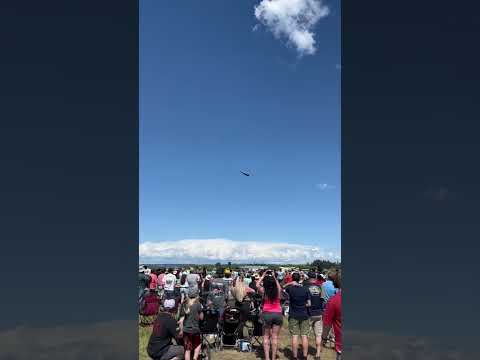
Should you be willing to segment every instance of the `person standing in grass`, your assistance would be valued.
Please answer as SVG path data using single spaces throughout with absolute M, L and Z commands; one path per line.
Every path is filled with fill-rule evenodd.
M 288 320 L 289 324 L 289 330 L 292 337 L 292 351 L 294 360 L 298 359 L 298 338 L 301 337 L 302 341 L 303 358 L 307 360 L 308 352 L 308 338 L 310 331 L 310 325 L 309 316 L 307 308 L 311 306 L 310 294 L 306 287 L 300 284 L 301 277 L 299 273 L 295 272 L 292 276 L 292 282 L 286 286 L 286 291 L 289 296 L 289 316 Z
M 257 283 L 258 291 L 263 297 L 262 313 L 263 329 L 263 340 L 265 360 L 270 360 L 270 346 L 271 348 L 271 359 L 276 360 L 278 348 L 278 339 L 280 330 L 283 323 L 283 317 L 281 303 L 281 296 L 282 288 L 272 271 L 267 271 L 262 274 Z
M 308 279 L 304 285 L 308 291 L 310 295 L 310 299 L 311 305 L 308 309 L 308 313 L 310 317 L 310 322 L 315 336 L 316 348 L 316 354 L 315 359 L 320 360 L 322 332 L 323 325 L 322 322 L 322 316 L 324 308 L 324 301 L 321 295 L 321 285 L 319 285 L 316 279 L 317 275 L 314 271 L 310 271 L 307 275 L 308 275 Z
M 326 346 L 325 345 L 328 339 L 328 336 L 332 327 L 334 332 L 335 338 L 335 348 L 337 355 L 337 360 L 341 360 L 342 354 L 342 326 L 341 285 L 341 273 L 342 272 L 338 271 L 333 281 L 334 283 L 334 287 L 338 289 L 335 295 L 330 298 L 326 306 L 323 316 L 322 346 Z
M 203 320 L 204 315 L 202 310 L 202 306 L 199 301 L 199 295 L 198 290 L 188 292 L 188 297 L 182 306 L 179 323 L 180 327 L 180 336 L 183 336 L 185 355 L 185 360 L 191 360 L 193 351 L 193 360 L 198 360 L 199 355 L 201 348 L 201 338 L 199 321 Z

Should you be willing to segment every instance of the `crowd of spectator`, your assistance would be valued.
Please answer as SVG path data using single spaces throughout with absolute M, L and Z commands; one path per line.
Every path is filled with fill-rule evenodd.
M 203 318 L 205 308 L 218 312 L 220 318 L 227 307 L 239 308 L 241 324 L 246 324 L 251 307 L 258 306 L 263 330 L 263 352 L 265 360 L 276 360 L 278 356 L 280 328 L 287 322 L 291 340 L 292 360 L 308 358 L 308 338 L 313 331 L 316 347 L 315 360 L 321 359 L 322 351 L 327 341 L 334 342 L 337 359 L 341 359 L 342 349 L 341 278 L 341 271 L 337 269 L 324 271 L 313 269 L 306 271 L 294 269 L 288 271 L 263 269 L 257 271 L 245 269 L 225 269 L 221 271 L 208 272 L 205 268 L 160 268 L 152 270 L 145 266 L 139 266 L 139 286 L 138 293 L 140 307 L 145 294 L 153 291 L 157 293 L 162 302 L 160 311 L 153 324 L 152 333 L 146 350 L 153 360 L 168 360 L 175 359 L 198 360 L 200 351 L 200 323 Z

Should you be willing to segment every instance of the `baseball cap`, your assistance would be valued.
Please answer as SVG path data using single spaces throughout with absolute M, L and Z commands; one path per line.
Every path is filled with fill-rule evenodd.
M 316 273 L 313 271 L 309 271 L 307 274 L 308 278 L 316 278 Z

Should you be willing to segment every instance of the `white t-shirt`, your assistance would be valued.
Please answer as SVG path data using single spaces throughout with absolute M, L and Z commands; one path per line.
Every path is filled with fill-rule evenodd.
M 169 291 L 174 291 L 175 286 L 176 282 L 176 276 L 172 274 L 168 273 L 170 274 L 166 274 L 164 278 L 164 290 Z

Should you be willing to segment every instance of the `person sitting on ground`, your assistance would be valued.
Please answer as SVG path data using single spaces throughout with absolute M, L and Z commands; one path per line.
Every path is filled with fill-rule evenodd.
M 267 271 L 262 274 L 257 284 L 260 294 L 263 295 L 263 311 L 262 315 L 263 327 L 263 343 L 265 360 L 270 360 L 270 346 L 271 348 L 271 359 L 276 360 L 278 348 L 278 337 L 283 321 L 282 307 L 280 302 L 282 289 L 278 281 L 272 273 L 272 271 Z
M 197 360 L 201 349 L 200 321 L 203 320 L 204 315 L 202 310 L 202 306 L 199 301 L 199 295 L 198 291 L 192 291 L 188 293 L 188 297 L 182 305 L 179 322 L 180 328 L 180 335 L 183 336 L 185 355 L 185 360 L 190 360 L 193 350 L 193 360 Z
M 323 316 L 322 346 L 326 346 L 325 345 L 328 339 L 328 336 L 332 327 L 334 332 L 335 340 L 335 348 L 337 355 L 337 360 L 341 360 L 342 348 L 342 326 L 341 285 L 341 273 L 342 272 L 338 271 L 334 280 L 334 285 L 338 290 L 336 294 L 332 296 L 326 306 Z
M 172 339 L 176 337 L 176 326 L 177 324 L 172 313 L 169 309 L 162 307 L 153 325 L 153 329 L 147 345 L 147 354 L 154 360 L 171 360 L 175 359 L 180 360 L 184 358 L 184 351 L 183 346 L 175 345 L 173 344 Z
M 313 330 L 315 336 L 316 348 L 316 354 L 315 359 L 320 360 L 321 347 L 322 335 L 322 316 L 324 308 L 324 301 L 321 296 L 321 286 L 317 282 L 316 277 L 316 273 L 311 270 L 308 274 L 309 279 L 304 285 L 308 291 L 310 295 L 310 301 L 311 305 L 308 309 L 308 313 L 310 317 L 310 323 Z
M 300 284 L 301 275 L 297 272 L 292 275 L 292 282 L 288 284 L 285 290 L 289 296 L 289 316 L 288 320 L 289 324 L 289 330 L 292 337 L 292 351 L 294 360 L 298 358 L 298 337 L 301 336 L 302 342 L 303 358 L 307 360 L 308 352 L 308 338 L 310 331 L 310 325 L 308 312 L 307 308 L 311 305 L 310 295 L 306 287 Z

